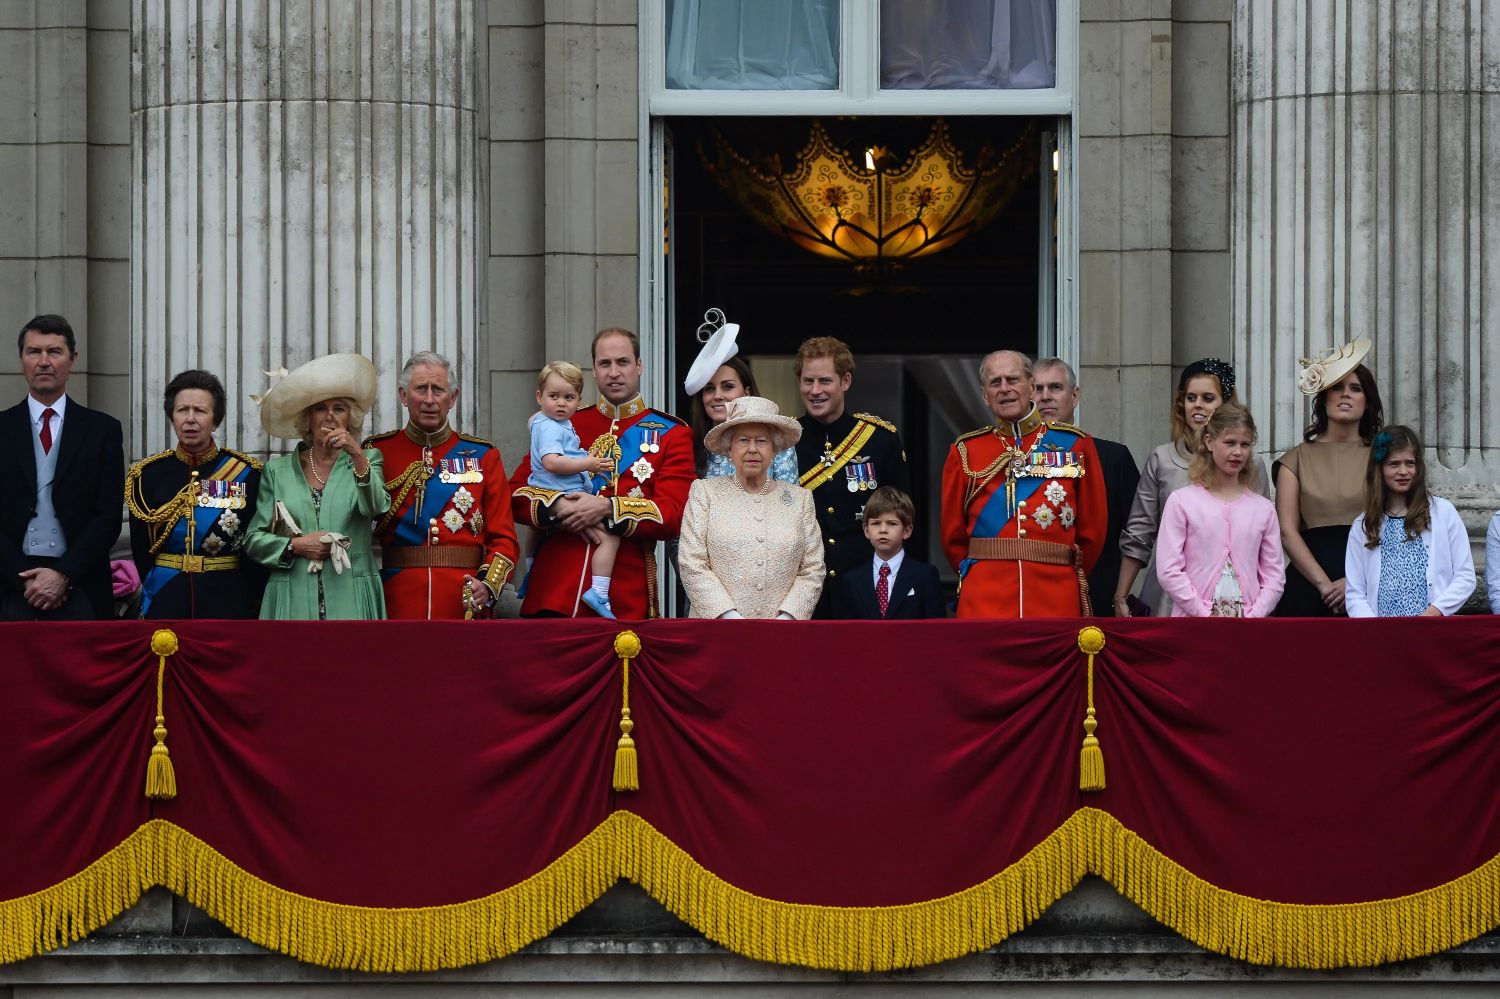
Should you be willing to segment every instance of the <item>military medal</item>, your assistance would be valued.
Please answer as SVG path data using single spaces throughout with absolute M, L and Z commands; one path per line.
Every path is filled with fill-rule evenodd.
M 638 448 L 645 454 L 658 453 L 660 449 L 661 430 L 648 427 L 645 431 L 645 436 Z
M 470 525 L 471 529 L 476 536 L 482 536 L 483 529 L 485 524 L 485 519 L 481 510 L 476 510 L 470 521 Z
M 650 462 L 643 456 L 635 461 L 628 469 L 638 482 L 643 482 L 650 478 L 654 473 L 654 469 Z M 643 449 L 647 446 L 643 443 L 642 447 Z
M 465 488 L 461 486 L 455 493 L 452 499 L 453 505 L 458 509 L 460 513 L 466 515 L 475 502 L 474 496 Z

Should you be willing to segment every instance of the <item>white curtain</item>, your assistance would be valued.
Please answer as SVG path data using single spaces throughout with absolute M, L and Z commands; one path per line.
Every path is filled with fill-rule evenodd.
M 884 89 L 1013 89 L 1046 88 L 1056 85 L 1056 0 L 881 0 L 881 82 Z
M 823 90 L 838 88 L 838 42 L 839 0 L 668 0 L 666 83 L 670 89 L 781 90 Z

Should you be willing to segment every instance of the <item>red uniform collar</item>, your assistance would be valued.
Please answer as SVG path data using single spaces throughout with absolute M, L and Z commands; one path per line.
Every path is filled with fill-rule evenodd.
M 1044 425 L 1045 422 L 1034 405 L 1022 420 L 1014 423 L 1007 421 L 1000 421 L 996 427 L 997 433 L 1019 439 L 1029 435 Z

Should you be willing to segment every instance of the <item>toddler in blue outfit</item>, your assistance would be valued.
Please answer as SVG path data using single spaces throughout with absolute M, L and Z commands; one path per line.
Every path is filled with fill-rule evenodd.
M 593 474 L 610 474 L 614 469 L 613 457 L 592 455 L 581 447 L 581 440 L 570 422 L 582 398 L 583 379 L 581 369 L 568 361 L 552 361 L 539 372 L 536 400 L 540 410 L 529 419 L 530 445 L 530 471 L 528 485 L 570 493 L 595 493 Z M 610 581 L 620 542 L 618 537 L 597 527 L 588 529 L 584 536 L 594 548 L 591 561 L 592 584 L 581 599 L 602 617 L 614 619 L 609 600 Z M 525 561 L 529 572 L 544 532 L 530 531 L 527 539 Z

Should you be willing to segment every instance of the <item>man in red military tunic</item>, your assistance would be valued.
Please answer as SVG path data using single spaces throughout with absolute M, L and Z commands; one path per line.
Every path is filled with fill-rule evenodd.
M 596 477 L 597 493 L 568 492 L 529 485 L 530 455 L 518 465 L 512 477 L 514 513 L 517 523 L 548 531 L 538 550 L 528 578 L 521 614 L 525 616 L 596 616 L 581 599 L 591 582 L 589 528 L 599 527 L 623 538 L 612 575 L 609 597 L 615 616 L 625 620 L 660 616 L 655 543 L 676 538 L 689 491 L 695 476 L 691 431 L 677 418 L 646 406 L 638 393 L 643 369 L 636 334 L 620 328 L 608 328 L 594 336 L 592 367 L 600 398 L 594 407 L 578 410 L 571 419 L 579 440 L 593 454 L 614 457 L 613 472 Z
M 1090 615 L 1086 577 L 1108 541 L 1105 487 L 1092 439 L 1075 425 L 1042 420 L 1034 407 L 1030 358 L 1015 351 L 998 351 L 986 357 L 980 371 L 982 394 L 998 423 L 959 437 L 949 451 L 942 477 L 942 529 L 944 549 L 961 578 L 957 617 L 989 618 Z
M 375 534 L 382 547 L 382 579 L 389 619 L 459 619 L 469 616 L 488 616 L 519 555 L 511 505 L 511 491 L 498 448 L 488 441 L 455 432 L 447 419 L 458 394 L 448 360 L 432 352 L 419 352 L 406 363 L 401 376 L 400 396 L 409 418 L 404 429 L 377 435 L 365 443 L 383 453 L 391 504 L 389 512 L 377 521 Z

